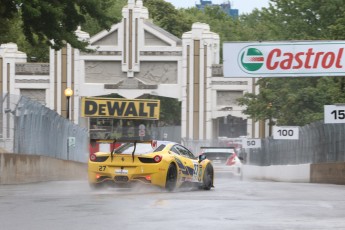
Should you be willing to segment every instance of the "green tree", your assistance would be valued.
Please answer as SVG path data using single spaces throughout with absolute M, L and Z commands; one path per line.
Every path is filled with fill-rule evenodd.
M 108 15 L 108 16 L 113 18 L 112 24 L 116 24 L 117 22 L 121 21 L 122 17 L 122 9 L 128 2 L 128 0 L 107 0 L 109 1 L 109 5 L 110 6 L 105 9 L 104 10 L 104 14 Z M 102 25 L 98 23 L 97 18 L 94 18 L 89 15 L 85 15 L 85 23 L 82 24 L 82 30 L 87 32 L 92 36 L 101 31 L 105 29 Z
M 156 25 L 176 36 L 181 37 L 183 33 L 190 30 L 190 26 L 192 23 L 184 15 L 182 10 L 178 10 L 170 3 L 163 0 L 144 0 L 143 2 L 144 6 L 148 8 L 150 17 Z
M 6 0 L 0 0 L 0 25 L 6 25 L 2 28 L 2 32 L 5 33 L 11 29 L 10 22 L 19 18 L 22 22 L 20 25 L 26 40 L 32 45 L 35 45 L 41 43 L 45 43 L 55 49 L 59 49 L 67 43 L 78 49 L 85 50 L 87 43 L 78 40 L 74 32 L 77 28 L 79 26 L 86 22 L 86 17 L 90 17 L 96 19 L 100 26 L 107 29 L 112 23 L 116 22 L 114 18 L 104 13 L 106 9 L 110 6 L 111 1 L 109 0 L 98 1 L 94 0 L 58 0 L 54 1 L 48 0 L 14 0 L 10 1 Z

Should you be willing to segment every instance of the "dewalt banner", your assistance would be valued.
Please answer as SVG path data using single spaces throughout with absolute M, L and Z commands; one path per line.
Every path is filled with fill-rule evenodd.
M 122 119 L 138 119 L 155 120 L 159 120 L 160 108 L 160 100 L 142 99 L 133 99 L 105 98 L 87 97 L 83 97 L 81 107 L 82 111 L 81 113 L 82 117 L 110 117 Z

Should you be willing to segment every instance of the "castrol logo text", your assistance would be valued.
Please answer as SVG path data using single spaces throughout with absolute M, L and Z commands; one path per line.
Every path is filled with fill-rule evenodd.
M 226 44 L 223 49 L 224 55 L 224 77 L 264 77 L 307 76 L 345 76 L 345 41 L 320 41 L 314 42 L 310 42 L 292 42 L 282 43 L 278 42 L 262 43 L 242 43 Z

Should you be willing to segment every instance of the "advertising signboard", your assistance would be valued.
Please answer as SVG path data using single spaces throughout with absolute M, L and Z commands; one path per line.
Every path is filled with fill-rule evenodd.
M 285 77 L 329 76 L 345 76 L 345 41 L 298 41 L 294 42 L 245 42 L 223 43 L 223 59 L 224 77 Z
M 144 99 L 133 99 L 105 98 L 87 97 L 83 97 L 81 103 L 82 117 L 111 117 L 125 119 L 136 119 L 155 120 L 159 120 L 160 110 L 160 100 Z

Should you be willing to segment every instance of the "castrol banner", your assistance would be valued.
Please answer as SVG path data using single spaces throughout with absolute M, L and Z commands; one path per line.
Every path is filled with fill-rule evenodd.
M 297 77 L 320 76 L 345 76 L 345 41 L 300 41 L 296 42 L 259 42 L 255 43 L 243 42 L 223 43 L 223 68 L 224 77 Z

